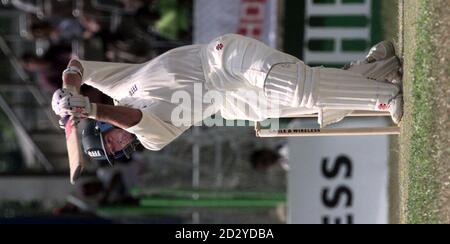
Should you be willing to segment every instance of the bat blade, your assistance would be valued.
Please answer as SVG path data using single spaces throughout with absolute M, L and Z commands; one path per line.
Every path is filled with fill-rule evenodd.
M 68 153 L 69 162 L 70 170 L 70 178 L 71 184 L 75 184 L 78 179 L 79 179 L 84 168 L 85 163 L 81 146 L 80 138 L 78 127 L 78 123 L 72 120 L 73 119 L 68 119 L 65 127 L 66 141 Z M 72 87 L 68 86 L 64 88 L 68 88 L 72 92 L 76 93 L 76 89 Z

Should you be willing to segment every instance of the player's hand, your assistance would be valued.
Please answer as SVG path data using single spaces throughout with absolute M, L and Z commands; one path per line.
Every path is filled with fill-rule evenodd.
M 88 118 L 90 115 L 92 111 L 92 107 L 88 97 L 76 94 L 71 95 L 73 96 L 68 96 L 63 98 L 60 102 L 59 107 L 60 110 L 64 116 L 71 116 L 73 120 L 77 119 L 81 119 Z
M 90 102 L 88 97 L 87 97 L 69 92 L 66 90 L 63 89 L 56 91 L 53 97 L 52 105 L 54 112 L 62 118 L 69 116 L 74 120 L 87 118 L 92 115 L 93 107 Z
M 63 98 L 71 96 L 73 96 L 73 95 L 69 90 L 62 88 L 64 89 L 60 89 L 55 92 L 54 93 L 52 99 L 52 108 L 56 115 L 57 115 L 62 118 L 65 117 L 65 114 L 64 114 L 60 105 Z

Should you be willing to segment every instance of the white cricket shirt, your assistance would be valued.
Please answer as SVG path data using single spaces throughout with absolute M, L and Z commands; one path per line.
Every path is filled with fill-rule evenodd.
M 143 113 L 143 118 L 137 125 L 127 129 L 127 131 L 136 135 L 145 148 L 155 151 L 160 150 L 193 125 L 218 112 L 210 103 L 203 103 L 202 92 L 205 92 L 205 80 L 200 55 L 201 45 L 193 45 L 175 49 L 168 52 L 155 59 L 143 64 L 129 64 L 85 61 L 79 60 L 84 69 L 83 83 L 98 89 L 115 100 L 119 106 L 140 109 Z M 189 126 L 173 126 L 172 121 L 172 112 L 176 108 L 180 108 L 181 104 L 185 105 L 184 111 L 190 111 L 191 122 Z M 172 101 L 173 95 L 178 92 L 183 97 L 191 98 L 191 102 L 183 103 L 179 100 Z M 203 105 L 201 110 L 194 110 L 192 106 L 199 102 Z

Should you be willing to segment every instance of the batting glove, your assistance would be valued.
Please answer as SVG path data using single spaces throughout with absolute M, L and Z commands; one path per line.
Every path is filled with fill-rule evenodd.
M 53 94 L 52 103 L 52 108 L 53 110 L 56 114 L 57 115 L 61 117 L 64 117 L 65 115 L 61 109 L 60 103 L 61 105 L 61 100 L 66 97 L 73 96 L 73 95 L 69 90 L 65 89 L 59 89 Z
M 95 117 L 94 108 L 93 110 L 94 105 L 90 103 L 89 98 L 81 95 L 75 94 L 72 96 L 65 97 L 60 101 L 59 108 L 60 110 L 64 116 L 70 116 L 74 118 L 84 119 L 86 118 Z
M 88 97 L 83 96 L 78 94 L 74 94 L 66 90 L 63 89 L 56 91 L 53 97 L 52 105 L 54 112 L 62 118 L 69 116 L 73 119 L 95 118 L 96 114 L 96 104 L 91 104 Z

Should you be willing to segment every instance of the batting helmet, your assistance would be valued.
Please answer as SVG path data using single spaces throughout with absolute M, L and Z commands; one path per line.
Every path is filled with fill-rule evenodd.
M 113 125 L 106 123 L 93 120 L 87 120 L 84 124 L 82 132 L 82 142 L 84 153 L 94 160 L 106 160 L 112 165 L 116 160 L 120 160 L 125 158 L 129 159 L 136 150 L 140 143 L 135 136 L 133 141 L 126 146 L 121 150 L 112 154 L 114 155 L 109 155 L 106 150 L 103 135 L 109 131 L 115 128 Z

